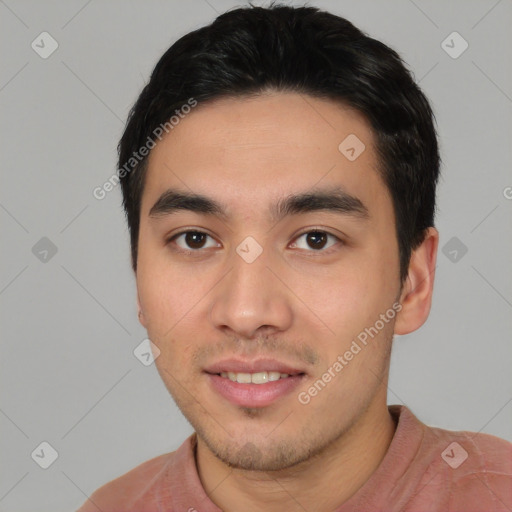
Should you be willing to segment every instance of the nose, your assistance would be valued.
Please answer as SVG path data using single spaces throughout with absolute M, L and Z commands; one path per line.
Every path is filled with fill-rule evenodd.
M 289 289 L 283 284 L 283 263 L 279 264 L 277 258 L 273 258 L 269 251 L 265 250 L 253 261 L 246 260 L 234 250 L 230 262 L 230 270 L 214 290 L 210 312 L 210 320 L 217 329 L 228 330 L 240 337 L 248 339 L 254 338 L 262 331 L 285 331 L 290 327 L 293 318 L 291 297 Z

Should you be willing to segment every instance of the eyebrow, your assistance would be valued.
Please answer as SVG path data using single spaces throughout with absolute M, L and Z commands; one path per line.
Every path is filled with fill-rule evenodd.
M 302 193 L 289 195 L 280 199 L 270 206 L 269 214 L 271 221 L 277 222 L 288 216 L 318 211 L 327 211 L 350 216 L 358 219 L 365 220 L 369 218 L 369 210 L 360 199 L 348 193 L 339 187 L 324 189 L 315 189 Z M 149 217 L 159 217 L 169 215 L 182 210 L 189 211 L 208 216 L 217 216 L 225 221 L 229 220 L 226 207 L 216 200 L 200 194 L 174 189 L 169 189 L 162 194 L 149 211 Z

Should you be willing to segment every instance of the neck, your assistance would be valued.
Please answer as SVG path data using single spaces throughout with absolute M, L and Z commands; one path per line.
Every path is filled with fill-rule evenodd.
M 350 430 L 332 444 L 321 454 L 294 467 L 278 471 L 247 471 L 231 468 L 218 459 L 198 436 L 196 456 L 199 476 L 204 488 L 214 503 L 225 512 L 232 512 L 243 510 L 248 512 L 259 511 L 264 507 L 267 512 L 287 510 L 294 511 L 315 510 L 319 512 L 330 512 L 344 503 L 369 479 L 385 456 L 394 434 L 396 425 L 387 408 L 386 401 L 380 400 L 378 404 L 374 403 L 359 418 Z

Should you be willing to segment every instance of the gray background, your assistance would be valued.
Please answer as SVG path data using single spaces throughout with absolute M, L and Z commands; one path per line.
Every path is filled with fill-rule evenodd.
M 223 0 L 165 1 L 24 1 L 0 0 L 0 42 L 2 61 L 0 80 L 2 180 L 0 195 L 0 218 L 3 238 L 0 289 L 2 325 L 0 426 L 1 432 L 0 512 L 62 512 L 76 509 L 96 488 L 150 458 L 177 448 L 192 430 L 173 403 L 153 365 L 146 367 L 132 353 L 146 335 L 137 322 L 134 279 L 130 269 L 128 240 L 118 188 L 100 202 L 91 193 L 116 171 L 116 147 L 128 112 L 160 55 L 180 36 L 211 21 L 217 14 L 242 2 Z M 347 17 L 361 28 L 399 51 L 431 101 L 437 117 L 443 162 L 437 223 L 441 236 L 433 305 L 429 320 L 417 333 L 395 338 L 388 398 L 389 403 L 406 403 L 423 422 L 455 430 L 481 431 L 512 440 L 512 384 L 510 379 L 512 310 L 512 242 L 510 222 L 512 208 L 511 99 L 512 1 L 504 0 L 443 2 L 445 1 L 319 1 L 310 3 Z M 46 471 L 30 455 L 45 440 L 58 452 L 58 458 Z M 449 56 L 440 44 L 455 30 L 470 44 L 459 58 Z M 30 46 L 46 30 L 60 45 L 53 54 L 44 60 Z M 46 236 L 58 251 L 44 253 Z M 460 50 L 460 40 L 449 44 Z

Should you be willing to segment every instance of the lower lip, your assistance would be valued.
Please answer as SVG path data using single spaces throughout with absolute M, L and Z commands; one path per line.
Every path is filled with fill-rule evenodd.
M 246 407 L 263 407 L 271 404 L 278 399 L 288 394 L 298 386 L 305 376 L 304 374 L 300 375 L 296 375 L 263 384 L 243 383 L 233 382 L 229 378 L 225 378 L 215 374 L 207 374 L 212 386 L 225 398 L 235 405 Z

